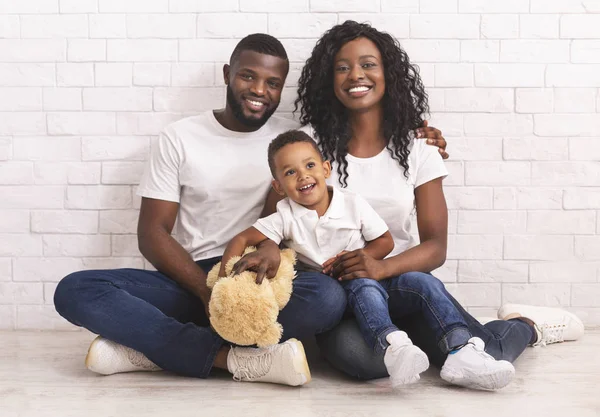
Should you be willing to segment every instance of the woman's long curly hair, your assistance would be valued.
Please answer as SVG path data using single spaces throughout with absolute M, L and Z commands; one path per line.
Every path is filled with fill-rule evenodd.
M 349 20 L 341 24 L 335 26 L 326 32 L 317 43 L 303 69 L 299 80 L 298 97 L 295 102 L 295 113 L 301 107 L 300 121 L 304 125 L 311 124 L 324 155 L 328 159 L 337 163 L 337 171 L 340 177 L 340 183 L 343 187 L 347 186 L 347 164 L 348 143 L 352 137 L 348 112 L 335 95 L 333 85 L 335 56 L 346 43 L 360 37 L 370 39 L 378 48 L 382 57 L 386 88 L 383 100 L 383 132 L 391 155 L 404 169 L 405 176 L 408 176 L 408 160 L 411 131 L 421 125 L 424 113 L 428 113 L 427 95 L 416 67 L 410 63 L 408 56 L 395 38 L 368 25 Z

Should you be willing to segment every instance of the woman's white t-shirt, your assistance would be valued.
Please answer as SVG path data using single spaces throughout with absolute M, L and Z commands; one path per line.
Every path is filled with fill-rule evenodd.
M 422 139 L 413 139 L 408 161 L 409 168 L 408 179 L 404 174 L 404 169 L 397 160 L 393 159 L 388 149 L 383 149 L 378 155 L 368 158 L 358 158 L 348 154 L 346 158 L 348 163 L 347 170 L 349 175 L 347 179 L 347 189 L 358 194 L 364 198 L 385 221 L 394 239 L 395 247 L 388 257 L 394 256 L 416 245 L 415 240 L 411 234 L 411 217 L 415 204 L 415 189 L 421 185 L 440 177 L 446 177 L 448 173 L 437 147 L 429 145 Z M 337 167 L 334 163 L 331 177 L 327 180 L 330 185 L 340 187 L 339 176 L 337 172 Z

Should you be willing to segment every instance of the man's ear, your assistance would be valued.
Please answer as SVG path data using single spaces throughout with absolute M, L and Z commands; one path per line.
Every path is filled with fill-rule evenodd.
M 323 163 L 324 175 L 326 179 L 330 177 L 331 173 L 331 166 L 330 162 L 326 160 L 327 161 L 323 161 Z
M 231 68 L 229 64 L 224 64 L 223 69 L 223 73 L 224 81 L 225 85 L 229 85 L 229 78 L 231 70 Z
M 281 185 L 278 181 L 274 179 L 271 184 L 276 193 L 282 196 L 285 196 L 285 193 L 282 186 Z

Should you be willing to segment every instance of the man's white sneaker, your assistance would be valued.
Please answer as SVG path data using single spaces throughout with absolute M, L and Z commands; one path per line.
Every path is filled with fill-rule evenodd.
M 104 338 L 98 335 L 91 344 L 85 361 L 86 367 L 90 370 L 97 373 L 105 375 L 109 375 L 117 373 L 141 371 L 160 371 L 161 369 L 141 353 L 135 350 Z
M 418 347 L 414 345 L 406 333 L 402 331 L 394 331 L 386 336 L 389 345 L 384 354 L 384 362 L 388 372 L 392 386 L 396 387 L 417 382 L 420 378 L 419 374 L 428 369 L 429 365 L 429 361 L 427 355 Z
M 295 339 L 290 339 L 285 342 L 264 348 L 232 347 L 229 352 L 227 360 L 228 369 L 233 375 L 233 380 L 248 382 L 267 382 L 295 386 L 299 386 L 310 382 L 311 376 L 302 342 Z
M 544 345 L 566 341 L 572 341 L 577 340 L 583 336 L 584 332 L 584 326 L 582 321 L 574 314 L 559 308 L 541 307 L 516 304 L 504 304 L 498 311 L 498 318 L 505 320 L 522 317 L 532 321 L 537 334 L 537 340 L 532 346 Z
M 474 337 L 469 340 L 468 344 L 463 347 L 456 352 L 449 354 L 441 370 L 441 378 L 453 384 L 474 389 L 487 390 L 496 390 L 504 387 L 510 383 L 514 377 L 515 371 L 513 366 L 510 362 L 503 360 L 498 361 L 484 351 L 484 343 L 480 338 Z

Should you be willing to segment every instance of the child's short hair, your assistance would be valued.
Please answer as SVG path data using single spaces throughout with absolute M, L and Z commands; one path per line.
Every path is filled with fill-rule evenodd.
M 275 168 L 274 159 L 277 152 L 287 145 L 304 142 L 305 143 L 310 143 L 318 154 L 322 161 L 324 159 L 316 141 L 303 131 L 299 130 L 290 130 L 280 134 L 270 142 L 268 149 L 268 161 L 269 167 L 274 178 L 275 178 Z

